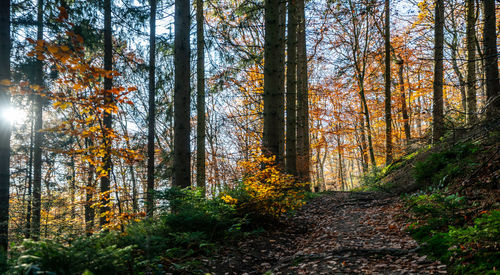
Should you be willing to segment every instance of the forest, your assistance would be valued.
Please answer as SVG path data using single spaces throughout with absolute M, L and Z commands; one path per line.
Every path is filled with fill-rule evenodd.
M 93 0 L 0 0 L 0 274 L 427 274 L 500 274 L 500 88 L 497 33 L 500 29 L 500 4 L 493 0 Z

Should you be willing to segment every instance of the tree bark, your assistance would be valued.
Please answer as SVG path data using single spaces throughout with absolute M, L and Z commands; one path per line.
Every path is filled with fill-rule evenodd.
M 435 13 L 435 30 L 434 69 L 433 96 L 433 142 L 437 143 L 444 133 L 444 124 L 443 101 L 443 64 L 444 20 L 444 0 L 436 0 Z
M 398 64 L 399 86 L 401 94 L 401 105 L 403 121 L 405 136 L 407 144 L 411 139 L 411 129 L 410 127 L 408 111 L 406 103 L 406 97 L 404 83 L 403 71 L 404 67 L 404 62 L 402 58 L 399 58 L 398 62 L 396 63 Z
M 31 115 L 30 136 L 29 158 L 28 165 L 28 192 L 27 190 L 28 196 L 27 205 L 26 220 L 25 237 L 30 239 L 31 235 L 31 226 L 32 204 L 32 199 L 33 193 L 32 195 L 33 177 L 33 157 L 34 135 L 34 102 L 32 101 Z
M 484 6 L 484 46 L 486 66 L 486 92 L 487 102 L 486 113 L 487 119 L 495 119 L 500 113 L 500 88 L 498 66 L 498 59 L 496 25 L 496 9 L 495 0 L 484 0 L 483 8 Z
M 190 2 L 182 0 L 175 0 L 175 27 L 174 50 L 175 83 L 174 92 L 174 180 L 173 185 L 183 188 L 191 186 L 191 172 L 190 166 L 191 162 L 190 143 L 190 95 L 191 91 L 190 84 L 190 45 L 189 41 L 190 25 Z
M 467 0 L 467 27 L 466 31 L 467 47 L 467 107 L 466 118 L 467 124 L 471 125 L 477 122 L 477 110 L 476 87 L 476 60 L 475 39 L 476 35 L 475 8 L 475 0 Z
M 287 9 L 286 0 L 280 0 L 279 11 L 279 43 L 280 47 L 279 60 L 279 69 L 278 73 L 279 81 L 279 103 L 278 107 L 279 123 L 277 128 L 279 137 L 279 153 L 277 157 L 277 163 L 282 170 L 285 171 L 285 72 L 286 60 L 285 56 L 286 48 L 286 23 Z
M 150 31 L 149 42 L 150 46 L 149 51 L 149 96 L 148 103 L 149 107 L 148 114 L 148 141 L 147 148 L 148 152 L 147 173 L 147 177 L 146 212 L 148 217 L 152 217 L 154 209 L 154 192 L 155 186 L 154 182 L 155 166 L 155 133 L 156 111 L 156 106 L 155 102 L 156 92 L 155 71 L 156 63 L 156 14 L 157 4 L 156 0 L 150 0 Z
M 288 61 L 287 65 L 286 104 L 286 172 L 291 175 L 297 177 L 297 141 L 296 143 L 297 135 L 297 108 L 296 104 L 297 98 L 297 13 L 296 0 L 289 0 L 288 9 L 288 22 L 287 53 Z
M 202 189 L 203 196 L 205 196 L 206 190 L 206 164 L 205 166 L 206 156 L 205 142 L 206 136 L 205 91 L 205 57 L 204 50 L 205 46 L 204 27 L 203 0 L 197 0 L 196 5 L 197 13 L 196 11 L 197 29 L 197 146 L 196 175 L 197 187 Z
M 95 190 L 94 178 L 95 172 L 95 166 L 89 162 L 88 166 L 86 186 L 85 203 L 84 207 L 85 225 L 85 231 L 87 236 L 92 235 L 94 227 L 94 222 L 95 212 L 92 206 L 93 202 L 93 198 Z M 85 138 L 85 147 L 89 148 L 93 146 L 93 142 L 89 138 Z
M 386 139 L 386 165 L 389 165 L 393 160 L 392 152 L 393 148 L 392 141 L 392 127 L 391 104 L 391 71 L 390 50 L 391 52 L 390 43 L 390 0 L 385 0 L 385 121 L 386 127 L 385 131 Z
M 307 59 L 306 36 L 306 31 L 305 4 L 304 0 L 297 0 L 298 27 L 297 42 L 297 170 L 299 178 L 302 182 L 310 182 L 310 153 L 309 130 L 309 107 L 308 84 Z
M 103 227 L 109 223 L 106 213 L 110 210 L 109 204 L 110 202 L 110 181 L 112 172 L 111 163 L 111 143 L 112 141 L 108 134 L 112 127 L 112 116 L 111 112 L 104 112 L 104 116 L 103 121 L 104 127 L 103 131 L 104 135 L 103 140 L 105 148 L 104 155 L 102 159 L 103 163 L 103 169 L 107 175 L 101 176 L 100 189 L 101 204 L 100 209 L 100 226 Z M 111 0 L 104 0 L 104 70 L 108 71 L 112 71 L 112 40 L 111 17 Z M 105 103 L 111 103 L 113 99 L 110 91 L 112 88 L 112 77 L 104 77 Z
M 38 90 L 35 95 L 35 122 L 34 129 L 35 133 L 34 140 L 33 186 L 33 211 L 32 232 L 32 236 L 36 241 L 40 236 L 41 205 L 41 191 L 42 169 L 42 151 L 43 135 L 42 131 L 43 123 L 43 105 L 41 94 L 40 96 L 41 90 Z M 43 0 L 37 0 L 37 40 L 43 40 Z M 43 87 L 43 64 L 41 60 L 36 60 L 35 79 L 35 84 L 40 87 Z
M 8 233 L 9 211 L 9 197 L 10 161 L 10 137 L 11 131 L 9 122 L 3 119 L 0 122 L 0 257 L 7 256 L 2 252 L 6 252 L 8 247 Z M 10 82 L 10 51 L 11 47 L 10 30 L 10 0 L 0 1 L 0 37 L 3 37 L 0 41 L 0 108 L 8 108 L 10 105 L 10 96 L 8 83 Z
M 280 75 L 282 68 L 280 68 L 281 62 L 281 48 L 282 50 L 280 29 L 281 25 L 280 15 L 281 5 L 279 0 L 265 0 L 265 32 L 264 57 L 265 61 L 264 66 L 264 93 L 263 97 L 264 105 L 263 153 L 269 156 L 275 156 L 278 163 L 280 158 L 281 120 L 280 109 L 282 108 L 281 104 L 283 96 L 280 81 L 282 79 Z

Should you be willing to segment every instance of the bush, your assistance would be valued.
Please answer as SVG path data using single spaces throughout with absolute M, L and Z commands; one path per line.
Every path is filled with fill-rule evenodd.
M 277 220 L 283 214 L 293 210 L 303 205 L 307 183 L 299 183 L 294 180 L 292 176 L 283 173 L 275 163 L 275 157 L 266 157 L 261 154 L 257 153 L 248 161 L 241 162 L 240 166 L 243 170 L 245 175 L 240 185 L 233 190 L 226 191 L 220 198 L 227 203 L 236 206 L 237 211 L 241 214 L 247 214 L 256 219 L 268 219 Z
M 500 211 L 496 210 L 486 213 L 475 219 L 473 226 L 466 226 L 464 212 L 467 207 L 465 199 L 455 194 L 449 195 L 437 191 L 431 194 L 418 194 L 408 197 L 406 201 L 408 209 L 413 215 L 413 222 L 407 229 L 415 239 L 420 242 L 423 252 L 450 265 L 457 274 L 494 274 L 500 266 Z
M 107 243 L 107 239 L 99 235 L 89 237 L 84 237 L 78 238 L 70 242 L 49 240 L 41 241 L 26 240 L 20 245 L 14 248 L 12 258 L 16 260 L 9 272 L 11 274 L 81 274 L 87 271 L 96 274 L 133 274 L 132 270 L 133 262 L 131 254 L 133 246 L 128 246 L 120 248 L 115 245 Z
M 474 225 L 463 228 L 450 227 L 448 234 L 451 241 L 454 260 L 457 262 L 457 272 L 464 274 L 495 274 L 500 267 L 500 210 L 494 210 L 489 213 L 485 213 L 474 221 Z
M 465 172 L 469 165 L 472 165 L 471 155 L 478 151 L 479 147 L 476 143 L 460 143 L 447 150 L 431 154 L 430 156 L 423 161 L 417 162 L 413 172 L 416 182 L 420 184 L 434 184 L 432 185 L 444 184 L 447 179 L 453 178 Z

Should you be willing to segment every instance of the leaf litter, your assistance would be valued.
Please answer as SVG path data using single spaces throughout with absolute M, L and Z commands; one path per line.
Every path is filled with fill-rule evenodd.
M 293 215 L 286 218 L 281 225 L 264 233 L 244 239 L 235 244 L 225 246 L 207 264 L 207 268 L 213 274 L 447 274 L 446 265 L 429 259 L 425 256 L 419 255 L 419 245 L 405 231 L 405 220 L 399 217 L 403 215 L 402 203 L 399 198 L 376 192 L 329 192 L 313 199 Z

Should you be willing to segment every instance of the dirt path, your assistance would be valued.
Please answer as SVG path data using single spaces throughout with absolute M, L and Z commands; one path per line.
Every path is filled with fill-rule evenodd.
M 404 232 L 404 225 L 396 218 L 401 212 L 401 204 L 397 198 L 390 198 L 374 193 L 334 192 L 314 199 L 305 206 L 286 222 L 286 226 L 281 229 L 242 241 L 234 247 L 223 250 L 215 262 L 209 263 L 216 274 L 375 274 L 446 274 L 446 266 L 429 260 L 424 256 L 417 255 L 418 244 Z

